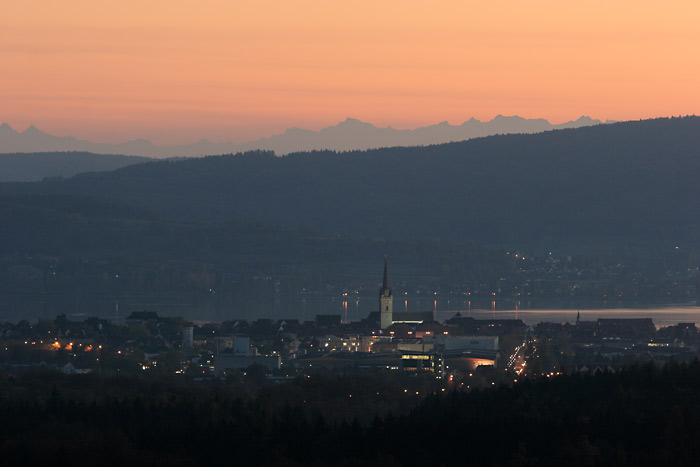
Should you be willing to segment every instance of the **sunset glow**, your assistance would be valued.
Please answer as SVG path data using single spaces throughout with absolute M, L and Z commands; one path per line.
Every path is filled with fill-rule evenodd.
M 205 1 L 95 2 L 69 0 L 62 2 L 37 1 L 5 2 L 0 23 L 0 120 L 21 130 L 31 124 L 54 134 L 111 142 L 143 137 L 160 144 L 185 143 L 204 137 L 217 141 L 248 141 L 279 132 L 291 126 L 319 129 L 351 116 L 381 126 L 412 128 L 445 120 L 456 125 L 472 117 L 486 121 L 498 114 L 548 118 L 554 124 L 590 114 L 593 118 L 623 120 L 696 113 L 700 105 L 700 59 L 700 3 L 689 1 L 629 1 L 576 3 L 544 0 L 527 2 L 403 1 Z

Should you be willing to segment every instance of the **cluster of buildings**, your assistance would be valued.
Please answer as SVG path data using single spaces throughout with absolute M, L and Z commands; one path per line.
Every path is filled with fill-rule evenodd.
M 286 320 L 227 321 L 222 323 L 189 323 L 180 318 L 163 318 L 153 311 L 132 312 L 126 319 L 125 326 L 92 317 L 81 323 L 69 321 L 63 315 L 54 320 L 42 320 L 33 326 L 26 322 L 0 325 L 0 339 L 15 340 L 28 348 L 43 346 L 47 351 L 61 350 L 60 366 L 70 372 L 110 368 L 119 371 L 129 369 L 118 360 L 131 357 L 142 370 L 169 368 L 181 373 L 194 371 L 199 377 L 215 377 L 257 366 L 274 375 L 333 369 L 381 369 L 430 374 L 451 380 L 485 370 L 511 376 L 552 375 L 560 372 L 615 371 L 622 366 L 641 360 L 664 361 L 672 358 L 685 362 L 697 357 L 700 340 L 695 323 L 683 323 L 657 331 L 651 319 L 599 319 L 595 321 L 581 321 L 578 316 L 573 324 L 543 322 L 531 327 L 518 319 L 477 319 L 457 313 L 444 322 L 437 322 L 433 311 L 421 312 L 394 311 L 387 261 L 378 297 L 378 309 L 359 321 L 344 323 L 339 315 L 317 315 L 314 321 Z M 2 358 L 27 361 L 28 352 L 6 347 Z
M 259 363 L 272 370 L 283 365 L 297 369 L 376 368 L 414 372 L 429 372 L 444 377 L 472 372 L 479 367 L 495 367 L 513 371 L 519 374 L 598 371 L 602 369 L 613 370 L 637 360 L 689 360 L 697 356 L 697 330 L 693 323 L 680 323 L 681 332 L 673 336 L 664 336 L 674 330 L 658 331 L 650 318 L 581 320 L 578 316 L 574 324 L 542 323 L 532 327 L 517 319 L 477 319 L 457 313 L 443 323 L 437 322 L 433 312 L 395 311 L 386 260 L 378 299 L 379 309 L 358 322 L 342 323 L 340 315 L 317 315 L 315 321 L 284 320 L 270 323 L 285 344 L 282 349 L 262 354 L 255 347 L 245 350 L 251 343 L 250 337 L 224 337 L 226 345 L 216 344 L 217 353 L 213 360 L 212 370 L 219 375 L 233 366 L 243 368 L 247 364 Z M 186 328 L 183 340 L 185 346 L 193 346 L 192 328 Z M 498 341 L 505 336 L 509 342 L 505 347 Z M 239 335 L 245 335 L 245 329 L 239 329 Z M 546 340 L 552 344 L 536 345 Z M 265 340 L 265 336 L 258 336 L 258 341 Z
M 254 365 L 264 366 L 271 373 L 284 367 L 302 370 L 317 370 L 335 368 L 379 368 L 417 372 L 429 372 L 441 376 L 451 369 L 472 370 L 480 365 L 496 365 L 499 353 L 499 338 L 496 332 L 485 335 L 471 322 L 461 321 L 458 315 L 454 322 L 442 323 L 435 321 L 433 312 L 395 312 L 387 265 L 385 260 L 383 281 L 379 293 L 379 311 L 371 312 L 364 320 L 342 324 L 340 315 L 317 315 L 314 321 L 304 322 L 294 319 L 275 321 L 262 319 L 251 323 L 243 321 L 228 322 L 216 329 L 206 326 L 187 325 L 183 327 L 181 347 L 195 364 L 216 375 L 221 375 L 234 368 L 244 369 Z M 125 320 L 128 325 L 153 325 L 159 318 L 155 312 L 134 312 Z M 501 329 L 502 323 L 497 326 L 485 321 L 480 324 L 495 331 Z M 465 330 L 473 331 L 473 335 L 465 334 Z
M 465 335 L 460 323 L 442 324 L 435 321 L 433 312 L 394 312 L 393 307 L 393 296 L 389 281 L 388 268 L 385 260 L 383 281 L 379 293 L 379 311 L 372 312 L 364 319 L 358 322 L 342 324 L 340 315 L 318 315 L 313 323 L 285 320 L 277 323 L 280 338 L 288 340 L 283 352 L 274 351 L 262 356 L 257 348 L 250 346 L 250 337 L 215 337 L 216 355 L 213 361 L 213 370 L 217 375 L 233 367 L 242 368 L 254 364 L 260 364 L 271 370 L 278 369 L 284 364 L 300 369 L 344 368 L 350 366 L 357 368 L 381 368 L 417 372 L 430 372 L 442 377 L 450 369 L 470 370 L 480 365 L 495 365 L 498 358 L 499 347 L 497 335 Z M 186 327 L 183 331 L 183 346 L 190 349 L 195 345 L 193 327 Z

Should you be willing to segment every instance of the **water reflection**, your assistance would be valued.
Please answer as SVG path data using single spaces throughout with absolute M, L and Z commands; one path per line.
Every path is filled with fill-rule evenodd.
M 657 326 L 673 325 L 679 322 L 694 322 L 700 325 L 700 308 L 694 304 L 635 304 L 629 305 L 621 304 L 617 307 L 605 306 L 602 302 L 594 303 L 575 303 L 563 305 L 555 301 L 552 305 L 543 300 L 538 303 L 501 300 L 489 300 L 481 304 L 469 299 L 455 306 L 451 301 L 417 297 L 413 299 L 403 299 L 403 311 L 432 311 L 436 320 L 445 321 L 459 312 L 462 316 L 469 316 L 479 319 L 521 319 L 527 324 L 533 325 L 543 321 L 566 323 L 575 323 L 576 314 L 580 310 L 582 320 L 596 320 L 600 318 L 652 318 Z M 340 314 L 347 321 L 358 321 L 377 309 L 376 298 L 358 298 L 351 309 L 344 304 L 338 309 L 334 308 L 333 301 L 320 298 L 306 299 L 302 302 L 313 301 L 318 314 Z M 298 319 L 312 320 L 316 317 L 303 308 L 296 308 L 303 314 Z M 287 306 L 287 313 L 294 313 L 293 299 Z
M 70 319 L 81 320 L 86 316 L 94 316 L 102 318 L 115 318 L 115 299 L 119 299 L 119 318 L 123 318 L 133 311 L 156 310 L 161 316 L 181 316 L 188 320 L 201 321 L 221 321 L 237 319 L 252 321 L 259 318 L 314 320 L 317 314 L 338 314 L 344 322 L 357 321 L 366 318 L 369 313 L 378 309 L 377 297 L 355 297 L 354 306 L 349 306 L 348 299 L 334 297 L 312 296 L 279 296 L 274 297 L 221 301 L 204 300 L 199 302 L 184 302 L 176 297 L 130 297 L 126 296 L 91 299 L 85 297 L 78 303 L 53 296 L 53 300 L 0 302 L 0 321 L 34 320 L 46 317 L 52 318 L 64 312 Z M 394 307 L 408 311 L 431 311 L 436 320 L 443 321 L 458 313 L 480 319 L 520 319 L 531 325 L 544 321 L 575 323 L 577 310 L 581 310 L 581 319 L 650 317 L 657 326 L 672 325 L 681 322 L 692 322 L 700 324 L 700 308 L 694 304 L 653 304 L 594 301 L 588 302 L 572 302 L 561 300 L 520 301 L 489 297 L 482 299 L 438 299 L 432 294 L 426 297 L 404 298 L 402 307 L 398 301 Z

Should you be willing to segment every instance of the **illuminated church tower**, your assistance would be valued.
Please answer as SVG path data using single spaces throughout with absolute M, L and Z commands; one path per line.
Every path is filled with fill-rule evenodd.
M 380 323 L 381 329 L 385 329 L 391 326 L 393 322 L 393 295 L 389 283 L 386 256 L 385 258 L 384 273 L 382 286 L 379 292 L 380 318 Z

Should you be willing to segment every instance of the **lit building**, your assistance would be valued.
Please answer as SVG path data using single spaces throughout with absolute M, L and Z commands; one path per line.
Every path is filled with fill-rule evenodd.
M 498 361 L 499 341 L 499 336 L 451 336 L 444 339 L 444 347 L 442 353 L 446 366 L 452 369 L 463 370 L 473 370 L 480 366 L 496 366 Z
M 406 371 L 442 373 L 442 360 L 437 353 L 425 352 L 403 351 L 401 358 L 401 369 Z

